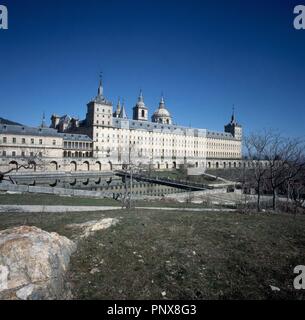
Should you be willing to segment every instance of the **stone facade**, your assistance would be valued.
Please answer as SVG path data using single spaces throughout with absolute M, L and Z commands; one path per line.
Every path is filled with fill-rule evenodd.
M 104 171 L 125 168 L 130 162 L 137 166 L 144 165 L 150 165 L 157 169 L 166 169 L 177 168 L 182 165 L 199 168 L 225 168 L 241 166 L 242 152 L 242 127 L 236 122 L 234 112 L 229 124 L 225 126 L 224 132 L 217 132 L 204 129 L 189 128 L 172 124 L 172 117 L 165 104 L 164 97 L 162 96 L 159 106 L 152 116 L 152 121 L 149 121 L 149 111 L 144 102 L 142 91 L 133 110 L 133 119 L 128 119 L 124 104 L 119 101 L 115 111 L 111 102 L 104 97 L 102 82 L 100 81 L 97 96 L 88 103 L 86 118 L 81 120 L 67 116 L 52 115 L 50 128 L 47 128 L 44 121 L 40 127 L 32 128 L 18 124 L 0 123 L 0 170 L 28 161 L 29 157 L 44 163 L 36 170 L 77 171 Z

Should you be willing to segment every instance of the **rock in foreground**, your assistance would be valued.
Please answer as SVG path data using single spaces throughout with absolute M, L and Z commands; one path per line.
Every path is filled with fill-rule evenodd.
M 65 287 L 64 276 L 69 264 L 71 254 L 76 250 L 76 245 L 71 240 L 56 233 L 49 233 L 40 229 L 35 227 L 22 226 L 14 228 L 0 231 L 0 299 L 20 299 L 24 300 L 43 299 L 64 299 L 69 297 Z

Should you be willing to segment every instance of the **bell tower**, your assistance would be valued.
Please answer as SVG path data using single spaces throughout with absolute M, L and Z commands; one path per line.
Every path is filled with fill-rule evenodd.
M 230 123 L 226 125 L 225 124 L 224 130 L 225 132 L 230 133 L 232 134 L 234 138 L 238 140 L 242 140 L 242 126 L 239 124 L 237 122 L 235 118 L 235 108 L 233 105 L 233 110 Z
M 145 107 L 144 98 L 142 93 L 142 89 L 138 98 L 138 102 L 137 103 L 133 109 L 133 120 L 137 120 L 146 121 L 148 120 L 148 110 L 146 106 Z
M 103 91 L 102 76 L 100 76 L 100 80 L 98 89 L 98 93 L 96 97 L 90 101 L 87 105 L 87 114 L 86 118 L 87 124 L 88 126 L 99 127 L 112 127 L 113 107 L 112 103 L 109 101 L 107 101 L 103 94 Z

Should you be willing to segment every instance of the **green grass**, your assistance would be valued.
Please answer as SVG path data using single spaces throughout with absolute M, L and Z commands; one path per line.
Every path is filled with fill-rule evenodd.
M 121 202 L 113 199 L 107 198 L 96 199 L 94 198 L 68 197 L 61 196 L 55 195 L 33 194 L 27 193 L 29 194 L 0 194 L 0 205 L 47 205 L 51 206 L 55 205 L 72 206 L 121 206 Z M 185 203 L 181 203 L 168 200 L 163 200 L 153 201 L 137 200 L 133 201 L 133 206 L 144 207 L 155 207 L 194 208 L 203 208 L 206 206 L 203 204 Z
M 90 198 L 72 197 L 60 196 L 56 195 L 34 194 L 26 193 L 28 194 L 0 194 L 0 204 L 7 205 L 55 205 L 92 206 L 96 206 L 119 205 L 119 202 L 113 199 L 104 198 L 100 199 Z
M 293 289 L 293 267 L 305 262 L 305 216 L 293 216 L 281 214 L 263 214 L 244 215 L 236 213 L 203 213 L 144 211 L 135 210 L 131 211 L 117 211 L 98 213 L 38 214 L 0 214 L 0 229 L 24 224 L 37 226 L 48 231 L 55 231 L 70 238 L 76 238 L 76 231 L 65 228 L 66 224 L 79 223 L 104 217 L 113 217 L 120 218 L 120 223 L 106 230 L 99 231 L 90 237 L 79 242 L 77 251 L 72 258 L 67 280 L 72 285 L 75 299 L 162 299 L 161 292 L 165 291 L 167 299 L 305 299 L 304 293 Z M 269 285 L 278 287 L 282 290 L 274 293 Z M 93 274 L 89 272 L 95 267 L 100 271 Z
M 168 171 L 154 171 L 150 174 L 153 176 L 156 176 L 160 178 L 168 178 L 176 180 L 187 180 L 191 182 L 206 184 L 221 183 L 222 181 L 217 180 L 213 178 L 202 175 L 194 176 L 189 176 L 184 172 L 180 170 L 173 170 L 175 169 Z

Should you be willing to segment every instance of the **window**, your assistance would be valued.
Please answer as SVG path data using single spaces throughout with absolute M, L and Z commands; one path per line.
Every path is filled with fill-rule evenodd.
M 31 138 L 31 144 L 34 144 L 34 138 Z
M 30 152 L 30 156 L 33 157 L 34 155 L 34 153 L 32 152 Z
M 12 157 L 16 157 L 16 152 L 14 150 L 12 153 Z
M 3 156 L 6 156 L 6 151 L 3 151 Z
M 56 140 L 53 140 L 53 145 L 56 145 Z
M 43 144 L 43 140 L 41 139 L 39 139 L 39 144 L 42 145 Z
M 7 137 L 3 137 L 3 143 L 7 143 Z
M 22 158 L 23 157 L 25 157 L 25 152 L 23 150 L 21 153 Z
M 13 143 L 16 143 L 16 138 L 14 136 L 13 141 Z

